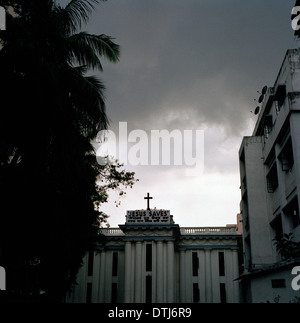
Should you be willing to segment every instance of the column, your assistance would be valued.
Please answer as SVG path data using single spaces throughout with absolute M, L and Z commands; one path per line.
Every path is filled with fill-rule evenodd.
M 174 277 L 174 245 L 173 241 L 168 241 L 167 244 L 167 269 L 168 267 L 167 276 L 167 302 L 170 303 L 174 302 L 174 284 L 175 286 Z
M 106 251 L 106 255 L 105 274 L 105 294 L 104 299 L 105 297 L 105 303 L 109 303 L 111 302 L 112 288 L 112 256 L 113 252 L 112 250 Z
M 185 258 L 185 250 L 180 250 L 180 260 L 179 258 L 180 264 L 180 287 L 179 294 L 181 304 L 186 302 L 186 272 L 185 267 L 186 263 Z
M 98 295 L 99 301 L 100 303 L 104 303 L 105 299 L 104 297 L 105 293 L 105 270 L 106 252 L 103 250 L 102 249 L 100 256 L 100 274 L 99 291 L 99 297 Z
M 232 256 L 233 276 L 233 302 L 235 303 L 239 303 L 240 299 L 239 294 L 239 282 L 240 281 L 236 280 L 239 276 L 239 271 L 238 256 L 238 252 L 237 250 L 233 250 L 232 252 Z
M 152 301 L 153 303 L 157 303 L 156 294 L 157 296 L 157 287 L 156 283 L 157 277 L 157 243 L 153 242 L 152 245 L 152 257 L 153 261 L 152 266 Z
M 212 297 L 211 272 L 211 251 L 210 249 L 206 249 L 205 252 L 205 269 L 206 285 L 205 287 L 206 291 L 205 296 L 206 294 L 206 301 L 207 303 L 211 303 L 212 301 Z
M 219 276 L 219 259 L 218 252 L 219 254 L 219 249 L 211 249 L 210 254 L 210 259 L 211 271 L 210 269 L 211 275 L 211 285 L 212 297 L 211 301 L 214 303 L 219 303 L 220 301 L 220 283 L 224 281 L 222 281 L 222 277 Z
M 142 301 L 142 242 L 138 241 L 136 244 L 135 271 L 135 302 L 137 303 L 141 303 Z
M 164 303 L 163 296 L 163 252 L 163 243 L 162 241 L 158 241 L 157 244 L 157 259 L 156 263 L 157 267 L 156 284 L 157 287 L 156 292 L 157 297 L 156 298 L 156 302 L 160 303 Z
M 132 254 L 131 249 L 131 242 L 127 241 L 125 244 L 125 284 L 124 297 L 124 301 L 125 303 L 129 303 L 132 301 L 131 298 L 131 269 L 132 271 L 131 264 L 131 258 Z
M 203 303 L 204 303 L 206 298 L 205 293 L 206 295 L 205 287 L 206 283 L 205 272 L 205 251 L 202 249 L 198 251 L 199 261 L 199 279 L 200 297 L 200 302 Z

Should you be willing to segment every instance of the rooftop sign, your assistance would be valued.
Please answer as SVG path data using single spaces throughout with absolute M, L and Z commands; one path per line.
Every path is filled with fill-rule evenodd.
M 126 224 L 155 224 L 159 223 L 170 224 L 172 223 L 172 217 L 170 214 L 170 210 L 156 209 L 151 209 L 149 210 L 131 210 L 127 211 L 126 218 Z

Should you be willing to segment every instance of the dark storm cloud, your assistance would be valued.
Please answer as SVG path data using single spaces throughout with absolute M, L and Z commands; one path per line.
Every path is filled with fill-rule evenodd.
M 251 1 L 239 0 L 184 0 L 111 0 L 100 5 L 90 22 L 89 30 L 96 33 L 105 33 L 114 37 L 122 47 L 120 62 L 116 65 L 104 64 L 105 71 L 103 75 L 107 88 L 107 99 L 108 113 L 113 125 L 121 121 L 128 121 L 133 128 L 153 129 L 159 120 L 163 120 L 166 129 L 208 126 L 219 126 L 225 128 L 227 135 L 241 135 L 251 117 L 250 110 L 254 109 L 256 104 L 254 100 L 265 83 L 272 85 L 286 50 L 291 47 L 297 47 L 290 24 L 290 13 L 295 1 L 271 0 L 255 0 Z
M 119 121 L 128 121 L 128 130 L 141 129 L 149 133 L 151 129 L 205 129 L 205 170 L 203 176 L 195 177 L 185 177 L 184 172 L 185 166 L 153 166 L 125 167 L 136 172 L 136 176 L 140 180 L 128 194 L 124 202 L 128 203 L 117 211 L 109 203 L 107 212 L 113 214 L 112 220 L 116 224 L 124 222 L 124 210 L 139 207 L 139 201 L 144 202 L 143 197 L 148 191 L 155 196 L 155 202 L 161 197 L 161 203 L 154 206 L 171 209 L 178 223 L 189 225 L 202 225 L 208 221 L 207 225 L 219 225 L 233 222 L 239 209 L 240 195 L 239 188 L 238 151 L 242 136 L 251 134 L 250 121 L 255 121 L 254 115 L 250 113 L 258 104 L 253 100 L 259 96 L 258 92 L 265 84 L 272 86 L 287 49 L 298 47 L 299 43 L 294 41 L 290 18 L 291 10 L 294 5 L 295 0 L 109 0 L 100 4 L 87 27 L 88 31 L 99 34 L 103 33 L 115 37 L 116 42 L 121 45 L 121 53 L 120 62 L 116 65 L 103 61 L 104 73 L 99 75 L 106 83 L 107 111 L 113 130 L 117 130 Z M 215 203 L 215 196 L 218 196 L 219 203 Z

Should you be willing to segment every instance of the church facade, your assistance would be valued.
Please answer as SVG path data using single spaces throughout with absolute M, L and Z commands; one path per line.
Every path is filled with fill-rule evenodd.
M 229 225 L 225 227 L 181 227 L 174 222 L 169 210 L 148 209 L 144 210 L 127 211 L 125 224 L 121 225 L 117 228 L 103 228 L 104 242 L 100 243 L 84 257 L 84 261 L 77 278 L 78 284 L 66 302 L 85 303 L 203 303 L 239 302 L 239 283 L 237 279 L 239 275 L 239 259 L 238 254 L 241 236 L 237 225 Z

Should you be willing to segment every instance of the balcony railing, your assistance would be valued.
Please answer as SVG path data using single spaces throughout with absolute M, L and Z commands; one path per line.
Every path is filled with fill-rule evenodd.
M 102 228 L 100 232 L 106 236 L 122 236 L 126 235 L 124 233 L 121 229 L 117 228 Z
M 204 234 L 202 235 L 211 234 L 236 234 L 236 227 L 234 226 L 231 226 L 227 227 L 184 227 L 180 228 L 180 231 L 182 235 L 195 235 Z
M 236 227 L 234 226 L 230 226 L 226 227 L 181 227 L 179 232 L 183 235 L 195 235 L 220 234 L 236 234 Z M 123 236 L 125 235 L 123 231 L 121 229 L 117 228 L 101 228 L 101 233 L 107 236 Z

